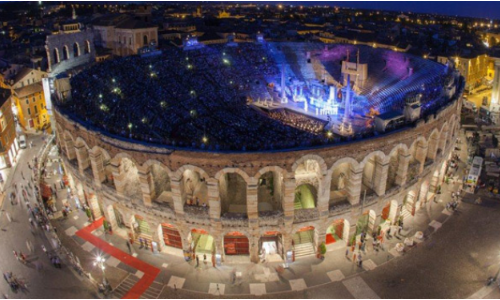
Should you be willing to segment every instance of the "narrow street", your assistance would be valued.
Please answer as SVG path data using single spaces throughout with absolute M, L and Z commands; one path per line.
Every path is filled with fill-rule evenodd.
M 55 268 L 51 263 L 48 257 L 42 250 L 42 244 L 46 247 L 48 251 L 53 251 L 53 242 L 47 238 L 50 234 L 38 227 L 32 231 L 29 221 L 29 212 L 21 196 L 17 204 L 12 205 L 8 196 L 12 190 L 15 182 L 20 190 L 20 186 L 27 186 L 33 172 L 28 168 L 28 163 L 39 151 L 43 144 L 41 135 L 33 135 L 28 137 L 28 142 L 33 141 L 35 147 L 21 150 L 15 170 L 5 184 L 5 198 L 0 216 L 0 221 L 2 241 L 2 247 L 0 247 L 0 254 L 2 258 L 0 265 L 1 273 L 10 272 L 17 277 L 27 283 L 27 289 L 14 291 L 4 279 L 0 287 L 0 291 L 5 297 L 12 298 L 96 298 L 95 288 L 89 284 L 79 275 L 64 263 L 61 269 Z M 26 265 L 15 259 L 13 251 L 22 252 L 28 256 Z M 28 188 L 30 204 L 33 208 L 35 200 L 32 189 Z M 27 243 L 33 245 L 33 252 L 29 251 Z M 12 222 L 8 221 L 7 213 L 11 216 Z

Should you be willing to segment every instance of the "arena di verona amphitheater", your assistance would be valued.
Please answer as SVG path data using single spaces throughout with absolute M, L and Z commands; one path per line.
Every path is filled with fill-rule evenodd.
M 134 56 L 105 61 L 82 71 L 71 78 L 71 93 L 54 95 L 57 139 L 70 183 L 77 191 L 79 199 L 87 199 L 95 218 L 103 216 L 109 221 L 115 234 L 137 241 L 140 237 L 154 244 L 159 251 L 181 256 L 195 251 L 226 262 L 257 262 L 264 251 L 270 261 L 280 261 L 291 255 L 296 259 L 316 253 L 319 245 L 325 243 L 328 250 L 344 246 L 361 234 L 380 230 L 418 211 L 435 192 L 446 171 L 446 162 L 453 150 L 458 132 L 463 80 L 453 68 L 404 53 L 368 46 L 304 43 L 247 43 L 199 46 L 194 39 L 188 48 L 165 50 L 161 55 L 148 57 Z

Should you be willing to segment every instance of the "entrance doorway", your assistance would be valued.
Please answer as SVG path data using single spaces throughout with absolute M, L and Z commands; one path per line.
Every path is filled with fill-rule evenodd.
M 304 256 L 313 255 L 315 254 L 314 243 L 314 226 L 309 226 L 300 229 L 294 234 L 293 238 L 293 242 L 295 254 L 296 258 Z
M 191 246 L 195 253 L 204 254 L 209 254 L 211 255 L 214 251 L 214 240 L 212 236 L 208 234 L 208 232 L 204 230 L 200 229 L 193 229 L 191 232 L 192 241 L 191 242 Z
M 283 253 L 282 235 L 277 231 L 270 231 L 266 232 L 261 236 L 259 244 L 260 244 L 259 252 L 265 260 L 270 262 L 275 261 L 282 261 Z
M 180 235 L 178 231 L 173 225 L 166 223 L 162 223 L 161 225 L 162 227 L 163 237 L 165 245 L 168 246 L 180 249 L 182 249 L 182 240 Z
M 224 246 L 225 254 L 228 255 L 249 255 L 249 241 L 247 237 L 243 234 L 239 232 L 230 232 L 224 236 Z

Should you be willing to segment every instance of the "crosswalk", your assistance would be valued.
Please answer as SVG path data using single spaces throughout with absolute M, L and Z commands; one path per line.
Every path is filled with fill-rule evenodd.
M 128 275 L 113 291 L 112 297 L 115 299 L 122 299 L 128 292 L 140 279 L 140 278 L 134 275 Z M 158 299 L 164 287 L 161 283 L 153 282 L 148 288 L 140 297 L 140 299 Z

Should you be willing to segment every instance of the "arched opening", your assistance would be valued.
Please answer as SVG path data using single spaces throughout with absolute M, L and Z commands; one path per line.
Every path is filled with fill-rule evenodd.
M 142 199 L 142 192 L 137 167 L 133 161 L 127 158 L 122 158 L 120 162 L 119 171 L 122 178 L 120 183 L 123 188 L 123 195 L 130 198 L 135 199 Z
M 147 35 L 144 35 L 143 38 L 143 46 L 147 46 L 148 44 L 148 39 Z
M 356 232 L 355 236 L 357 236 L 361 234 L 361 233 L 370 234 L 375 230 L 376 213 L 372 210 L 368 210 L 370 211 L 365 211 L 362 216 L 360 216 L 357 222 L 356 227 Z
M 224 237 L 224 250 L 226 255 L 249 255 L 249 241 L 247 237 L 243 233 L 234 231 L 236 232 L 231 232 L 227 233 Z
M 299 186 L 295 189 L 294 209 L 308 209 L 317 207 L 317 191 L 315 187 L 310 184 L 303 184 Z
M 407 181 L 411 181 L 417 177 L 420 173 L 421 165 L 422 167 L 424 160 L 425 162 L 425 155 L 424 151 L 425 149 L 425 145 L 423 141 L 419 140 L 415 142 L 411 145 L 410 152 L 411 155 L 407 173 Z
M 318 191 L 320 188 L 320 183 L 322 179 L 322 175 L 321 170 L 319 163 L 315 160 L 307 159 L 297 166 L 295 173 L 296 184 L 294 204 L 295 209 L 308 209 L 317 207 L 318 195 Z
M 326 244 L 328 245 L 332 244 L 337 243 L 340 241 L 343 241 L 348 242 L 350 225 L 348 220 L 343 219 L 338 219 L 340 220 L 336 220 L 327 228 L 326 237 Z
M 167 246 L 179 249 L 182 249 L 182 239 L 179 232 L 176 227 L 168 223 L 162 223 L 161 225 L 163 237 L 164 244 Z
M 282 261 L 282 257 L 284 256 L 283 239 L 281 233 L 277 231 L 267 231 L 260 237 L 259 242 L 259 252 L 263 260 L 269 262 L 278 261 Z
M 65 132 L 64 135 L 64 144 L 65 148 L 66 156 L 68 159 L 68 161 L 77 167 L 77 163 L 76 158 L 77 160 L 73 137 L 67 132 Z
M 237 173 L 225 173 L 220 177 L 219 182 L 219 191 L 221 202 L 221 212 L 222 216 L 237 215 L 242 215 L 247 216 L 247 197 L 246 193 L 247 187 L 247 183 L 241 175 Z
M 330 187 L 330 197 L 329 204 L 330 206 L 336 204 L 340 202 L 344 202 L 348 200 L 348 195 L 347 188 L 351 175 L 351 171 L 352 165 L 349 163 L 342 163 L 333 170 L 332 175 Z
M 296 258 L 315 254 L 314 240 L 315 234 L 315 230 L 314 226 L 308 226 L 300 229 L 293 235 L 292 243 L 294 247 L 295 257 Z
M 90 43 L 89 41 L 85 41 L 85 45 L 84 49 L 85 47 L 84 52 L 85 54 L 89 54 L 90 52 Z
M 133 223 L 136 240 L 135 241 L 141 246 L 148 248 L 151 246 L 152 238 L 152 232 L 149 224 L 142 216 L 138 215 L 134 215 L 133 217 L 134 219 L 134 223 Z M 142 242 L 141 244 L 141 240 L 142 238 Z
M 59 52 L 57 48 L 54 48 L 53 51 L 53 62 L 54 60 L 53 64 L 56 64 L 60 62 Z
M 153 182 L 154 196 L 155 196 L 152 200 L 158 203 L 168 203 L 173 208 L 173 204 L 171 188 L 170 179 L 166 170 L 159 165 L 153 163 L 150 170 Z
M 203 178 L 199 172 L 190 169 L 186 169 L 183 173 L 181 179 L 181 196 L 184 204 L 190 206 L 197 206 L 208 207 L 208 190 L 205 178 Z
M 63 60 L 68 60 L 69 58 L 69 50 L 67 46 L 65 46 L 67 45 L 63 46 Z
M 430 197 L 431 199 L 434 194 L 435 193 L 430 193 L 429 188 L 429 181 L 427 180 L 423 182 L 420 189 L 419 199 L 424 203 L 426 203 L 428 200 Z
M 437 157 L 439 157 L 443 154 L 446 147 L 447 146 L 449 137 L 448 132 L 448 126 L 446 125 L 443 129 L 440 135 L 437 153 Z
M 214 239 L 211 235 L 209 235 L 207 231 L 200 229 L 192 229 L 190 233 L 190 237 L 188 239 L 190 242 L 191 248 L 195 254 L 206 254 L 210 255 L 215 252 L 215 248 Z
M 428 152 L 426 157 L 426 161 L 429 162 L 433 162 L 435 159 L 436 158 L 439 141 L 439 134 L 437 130 L 434 130 L 431 135 L 429 139 L 428 146 Z
M 398 174 L 403 167 L 403 160 L 402 158 L 404 154 L 404 150 L 400 148 L 398 148 L 390 154 L 389 164 L 388 169 L 388 173 L 386 186 L 386 190 L 388 190 L 396 186 L 399 186 L 397 182 L 397 178 Z
M 438 193 L 439 188 L 440 184 L 439 179 L 439 172 L 437 169 L 436 172 L 435 170 L 431 179 L 430 186 L 430 191 L 435 192 L 433 193 Z
M 393 224 L 397 221 L 396 219 L 398 207 L 398 204 L 396 200 L 392 200 L 387 202 L 382 211 L 381 215 L 380 224 L 379 224 L 383 229 L 385 226 L 389 226 Z
M 410 216 L 414 216 L 416 211 L 416 200 L 417 202 L 416 196 L 417 196 L 415 192 L 413 191 L 409 191 L 411 192 L 408 192 L 403 201 L 403 208 L 401 213 L 401 217 L 405 222 Z
M 79 46 L 77 42 L 76 41 L 73 45 L 73 57 L 75 57 L 75 58 L 79 56 L 80 56 L 80 50 Z
M 282 209 L 282 203 L 284 191 L 283 179 L 283 175 L 279 172 L 275 171 L 269 171 L 260 176 L 258 184 L 258 209 L 259 213 L 263 213 L 268 212 L 277 211 Z
M 113 204 L 112 208 L 118 228 L 126 228 L 125 220 L 124 217 L 120 211 L 115 204 L 114 206 Z
M 362 183 L 361 196 L 364 197 L 363 195 L 370 196 L 376 193 L 375 181 L 376 171 L 377 165 L 381 163 L 381 158 L 376 155 L 374 155 L 367 160 L 363 168 Z

